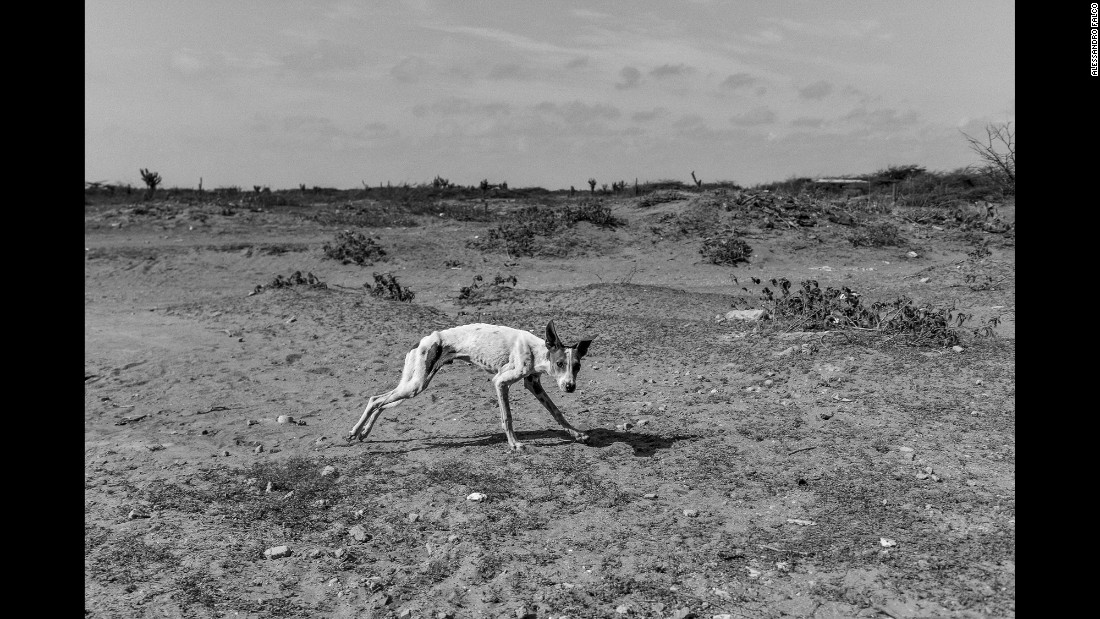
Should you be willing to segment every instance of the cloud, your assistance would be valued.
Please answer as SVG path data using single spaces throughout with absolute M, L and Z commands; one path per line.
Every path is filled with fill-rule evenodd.
M 681 63 L 677 65 L 664 64 L 653 69 L 648 73 L 652 76 L 659 79 L 667 77 L 672 77 L 686 75 L 694 72 L 694 69 Z
M 792 127 L 807 128 L 819 128 L 824 125 L 824 120 L 820 118 L 800 117 L 795 119 L 790 123 Z
M 417 83 L 429 70 L 429 66 L 422 58 L 411 56 L 403 59 L 394 66 L 389 72 L 391 77 L 396 80 L 403 83 Z
M 619 72 L 623 82 L 615 84 L 615 88 L 621 90 L 633 88 L 639 85 L 641 78 L 641 72 L 637 69 L 628 65 Z
M 518 80 L 523 81 L 533 79 L 535 76 L 533 70 L 523 67 L 517 63 L 508 63 L 504 64 L 497 64 L 489 71 L 488 76 L 489 80 Z
M 744 113 L 731 117 L 730 122 L 738 126 L 755 126 L 775 123 L 776 118 L 775 112 L 768 108 L 763 106 L 759 106 L 749 110 Z
M 722 87 L 736 90 L 736 89 L 752 85 L 758 82 L 760 80 L 747 73 L 742 72 L 729 75 L 721 84 Z
M 367 56 L 362 50 L 355 46 L 324 40 L 319 40 L 308 48 L 294 53 L 283 55 L 280 60 L 286 69 L 305 75 L 315 75 L 333 71 L 347 70 L 359 68 L 366 62 Z
M 849 121 L 875 129 L 897 129 L 912 126 L 919 122 L 919 114 L 913 110 L 903 113 L 891 108 L 871 110 L 861 107 L 853 110 L 843 117 L 843 120 Z
M 507 104 L 499 103 L 476 103 L 464 98 L 451 97 L 428 104 L 418 104 L 412 108 L 412 114 L 420 119 L 431 115 L 445 117 L 462 116 L 485 117 L 497 117 L 506 116 L 511 113 L 511 108 Z
M 575 101 L 565 104 L 559 104 L 551 102 L 542 102 L 532 108 L 539 113 L 560 117 L 573 122 L 588 123 L 598 121 L 615 120 L 622 115 L 620 110 L 613 106 L 605 104 L 586 104 L 579 101 Z
M 799 96 L 804 99 L 808 99 L 815 100 L 822 99 L 830 94 L 833 90 L 833 85 L 825 80 L 820 80 L 799 89 Z
M 209 66 L 209 62 L 201 57 L 200 53 L 194 50 L 184 48 L 173 52 L 170 58 L 169 63 L 172 68 L 181 73 L 188 75 L 194 75 L 203 71 Z
M 669 109 L 664 107 L 656 107 L 648 111 L 642 111 L 636 112 L 631 115 L 631 120 L 635 122 L 648 122 L 660 118 L 665 118 L 671 116 Z

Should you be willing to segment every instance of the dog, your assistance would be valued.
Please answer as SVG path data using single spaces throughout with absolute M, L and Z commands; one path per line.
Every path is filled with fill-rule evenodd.
M 400 381 L 392 391 L 370 397 L 362 415 L 347 436 L 348 442 L 366 439 L 382 410 L 394 406 L 426 390 L 432 378 L 442 367 L 456 360 L 466 361 L 493 374 L 492 382 L 499 403 L 501 424 L 511 449 L 517 452 L 525 447 L 514 436 L 508 396 L 510 385 L 522 379 L 524 385 L 575 441 L 586 442 L 589 436 L 571 426 L 543 388 L 539 378 L 544 374 L 553 378 L 562 392 L 574 393 L 581 359 L 585 356 L 594 337 L 583 339 L 573 346 L 566 346 L 558 337 L 552 320 L 546 325 L 545 341 L 527 331 L 496 325 L 480 323 L 465 325 L 434 332 L 422 338 L 417 346 L 407 353 Z

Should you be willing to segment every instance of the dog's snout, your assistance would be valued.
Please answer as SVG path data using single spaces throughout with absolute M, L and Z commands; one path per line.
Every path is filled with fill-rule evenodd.
M 564 391 L 568 393 L 573 393 L 575 390 L 575 384 L 571 383 L 564 385 Z

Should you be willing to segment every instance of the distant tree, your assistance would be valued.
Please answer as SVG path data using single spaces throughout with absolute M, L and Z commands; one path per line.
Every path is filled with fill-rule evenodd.
M 593 195 L 594 193 L 597 182 L 595 178 L 591 178 L 587 181 L 590 186 L 590 191 Z
M 1015 151 L 1014 128 L 1011 122 L 1000 124 L 991 123 L 986 125 L 987 138 L 983 141 L 962 132 L 971 150 L 979 156 L 984 163 L 981 169 L 1005 195 L 1015 195 Z
M 160 174 L 156 172 L 151 172 L 147 169 L 140 169 L 141 178 L 147 187 L 147 191 L 145 197 L 146 200 L 151 199 L 155 193 L 157 186 L 162 183 L 162 178 Z

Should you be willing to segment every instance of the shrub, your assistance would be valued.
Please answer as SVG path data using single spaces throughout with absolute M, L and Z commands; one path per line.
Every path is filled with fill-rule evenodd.
M 368 289 L 373 296 L 381 297 L 402 302 L 412 302 L 416 294 L 410 289 L 401 285 L 397 280 L 395 276 L 389 273 L 381 274 L 373 273 L 374 282 L 373 286 L 368 282 L 363 285 Z
M 728 264 L 735 265 L 739 262 L 748 262 L 753 250 L 745 241 L 737 237 L 728 236 L 726 237 L 713 237 L 705 239 L 699 251 L 706 260 L 715 264 Z
M 888 222 L 874 224 L 862 227 L 853 232 L 849 237 L 849 241 L 855 247 L 864 246 L 875 247 L 894 246 L 902 245 L 905 241 L 896 225 Z
M 482 275 L 475 275 L 471 286 L 462 287 L 459 294 L 455 299 L 457 305 L 466 305 L 484 303 L 490 303 L 501 300 L 504 296 L 511 294 L 518 282 L 516 276 L 503 277 L 497 274 L 491 283 L 485 283 Z M 511 288 L 507 288 L 507 284 L 511 284 Z
M 332 244 L 326 243 L 322 247 L 326 257 L 339 260 L 344 264 L 355 263 L 361 266 L 373 264 L 375 260 L 382 259 L 387 253 L 371 239 L 358 232 L 344 231 L 338 233 Z
M 249 296 L 261 293 L 266 289 L 273 289 L 284 288 L 303 285 L 313 288 L 324 289 L 328 286 L 309 271 L 305 277 L 300 271 L 296 271 L 287 278 L 277 274 L 272 281 L 265 285 L 256 285 Z
M 601 227 L 612 228 L 623 225 L 625 221 L 612 215 L 610 206 L 598 200 L 594 201 L 590 200 L 581 203 L 576 206 L 564 206 L 563 215 L 566 225 L 572 225 L 578 222 L 585 221 Z

